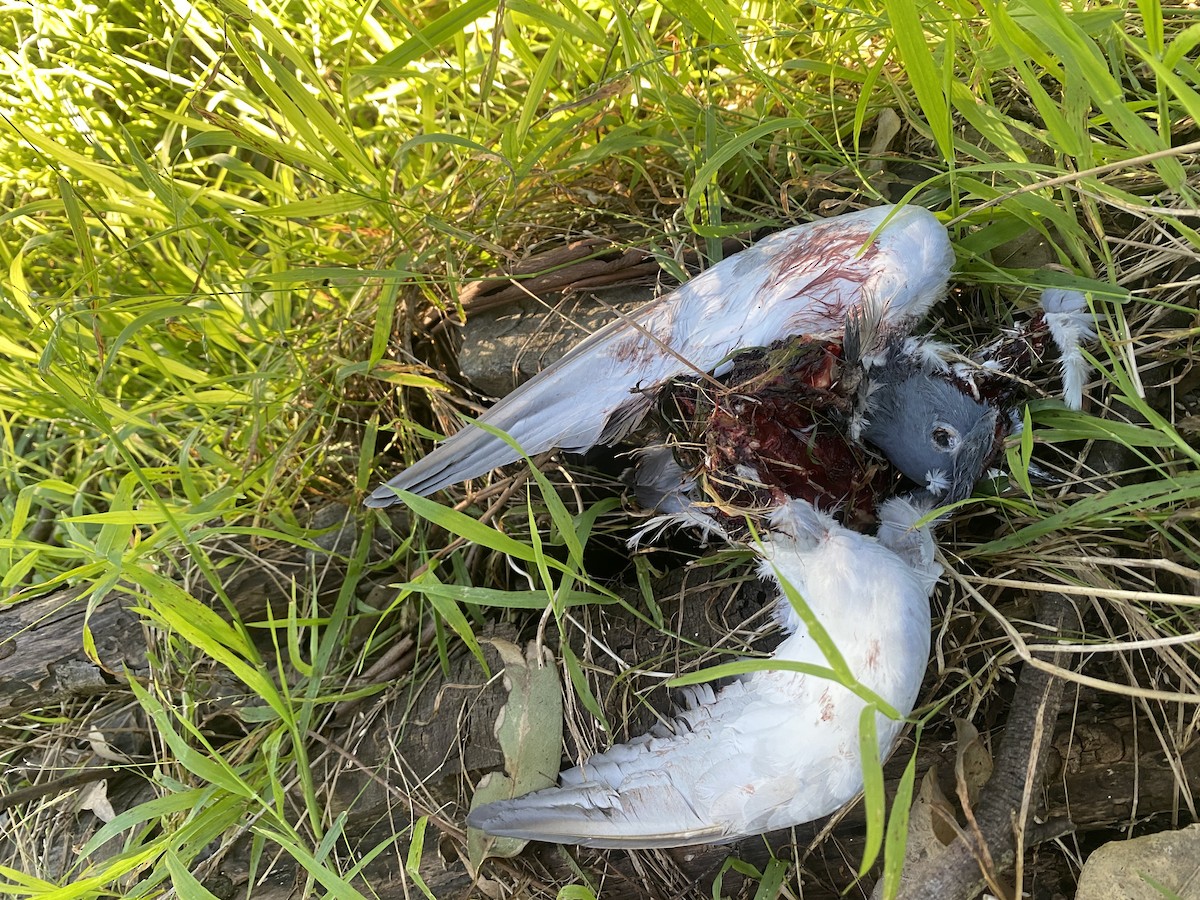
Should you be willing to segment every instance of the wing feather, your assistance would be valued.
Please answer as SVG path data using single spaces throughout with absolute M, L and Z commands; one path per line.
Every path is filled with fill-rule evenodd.
M 644 783 L 624 785 L 619 794 L 606 785 L 587 783 L 569 788 L 554 788 L 528 795 L 515 801 L 488 804 L 475 810 L 468 816 L 467 824 L 494 835 L 602 848 L 657 848 L 716 843 L 737 838 L 737 834 L 729 834 L 718 824 L 702 819 L 681 794 L 664 790 L 658 780 L 645 779 Z
M 851 799 L 863 786 L 858 723 L 865 702 L 848 688 L 818 675 L 771 669 L 749 673 L 715 693 L 696 694 L 676 719 L 674 733 L 654 732 L 616 746 L 561 774 L 560 786 L 479 807 L 470 814 L 467 824 L 497 835 L 598 847 L 664 847 L 718 843 L 812 820 L 832 812 Z M 928 657 L 930 618 L 928 597 L 938 576 L 928 526 L 914 527 L 922 513 L 911 505 L 893 504 L 884 512 L 894 532 L 912 528 L 920 545 L 911 561 L 877 540 L 848 530 L 802 501 L 792 501 L 772 515 L 771 531 L 759 548 L 765 578 L 782 574 L 802 595 L 858 680 L 907 716 L 916 700 Z M 829 661 L 785 598 L 780 597 L 781 619 L 793 633 L 776 648 L 775 659 L 829 667 Z M 880 753 L 886 754 L 902 725 L 877 714 Z M 889 533 L 890 543 L 902 543 L 898 533 Z
M 554 448 L 579 452 L 634 428 L 649 408 L 651 392 L 669 377 L 716 370 L 735 349 L 764 346 L 797 334 L 840 334 L 847 314 L 867 302 L 879 305 L 881 321 L 892 328 L 910 328 L 944 292 L 954 258 L 946 231 L 931 213 L 919 208 L 882 206 L 795 227 L 778 233 L 710 268 L 674 291 L 597 331 L 544 371 L 497 403 L 479 420 L 506 432 L 530 455 Z M 370 495 L 366 505 L 380 507 L 396 502 L 396 488 L 426 495 L 519 459 L 519 455 L 503 441 L 470 424 Z

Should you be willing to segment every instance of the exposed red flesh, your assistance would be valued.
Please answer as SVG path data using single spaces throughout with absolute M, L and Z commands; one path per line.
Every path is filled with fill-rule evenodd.
M 729 387 L 723 391 L 691 383 L 677 387 L 672 398 L 685 423 L 683 441 L 696 451 L 698 468 L 720 510 L 734 517 L 741 511 L 774 507 L 791 498 L 807 500 L 823 510 L 840 513 L 848 525 L 863 526 L 873 521 L 876 501 L 894 484 L 895 474 L 887 462 L 848 440 L 845 419 L 850 403 L 838 389 L 841 371 L 840 344 L 810 341 L 779 349 L 744 354 L 724 380 Z M 738 475 L 746 469 L 757 471 L 757 482 Z

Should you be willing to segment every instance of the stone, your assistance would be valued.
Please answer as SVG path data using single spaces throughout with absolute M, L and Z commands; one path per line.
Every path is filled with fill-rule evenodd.
M 459 364 L 463 375 L 481 392 L 496 397 L 503 396 L 556 361 L 587 336 L 622 315 L 627 315 L 655 297 L 655 289 L 649 286 L 635 285 L 551 296 L 544 304 L 530 297 L 502 308 L 470 313 L 463 328 Z
M 1079 878 L 1076 900 L 1160 900 L 1164 897 L 1176 897 L 1180 900 L 1200 900 L 1200 824 L 1194 824 L 1177 831 L 1163 832 L 1126 841 L 1113 841 L 1102 846 L 1088 857 Z

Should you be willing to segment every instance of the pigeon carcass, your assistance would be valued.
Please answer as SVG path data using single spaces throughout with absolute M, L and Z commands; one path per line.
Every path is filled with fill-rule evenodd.
M 905 339 L 931 306 L 945 293 L 954 257 L 946 230 L 929 211 L 914 207 L 880 206 L 786 229 L 717 264 L 676 289 L 589 336 L 558 361 L 495 404 L 478 421 L 507 433 L 529 455 L 552 449 L 578 452 L 616 441 L 637 426 L 671 379 L 720 372 L 732 365 L 731 355 L 749 348 L 766 348 L 794 337 L 840 341 L 847 322 L 869 326 L 856 336 L 855 357 L 876 371 L 860 387 L 881 390 L 875 399 L 862 392 L 858 414 L 865 420 L 854 436 L 891 442 L 884 451 L 903 472 L 919 484 L 940 473 L 947 452 L 968 470 L 975 465 L 960 448 L 977 446 L 972 441 L 949 439 L 941 423 L 920 421 L 903 413 L 906 373 L 938 364 L 928 342 Z M 520 459 L 507 442 L 470 423 L 412 466 L 371 492 L 365 504 L 381 508 L 395 503 L 400 489 L 426 495 Z M 1073 291 L 1046 291 L 1039 342 L 1047 331 L 1062 354 L 1066 400 L 1078 409 L 1086 366 L 1078 347 L 1090 334 L 1086 302 Z M 947 379 L 924 381 L 932 406 L 972 421 L 978 410 L 960 396 L 973 393 L 969 378 L 953 384 Z M 871 409 L 890 402 L 905 430 L 906 452 L 894 452 L 899 439 L 876 419 L 870 428 Z M 952 479 L 954 483 L 969 490 L 968 479 Z
M 736 350 L 768 346 L 793 336 L 840 336 L 847 318 L 869 303 L 882 333 L 906 334 L 945 292 L 954 256 L 946 230 L 929 211 L 914 207 L 881 206 L 786 229 L 717 264 L 676 289 L 588 337 L 558 361 L 494 405 L 479 421 L 509 434 L 529 455 L 552 449 L 579 452 L 620 439 L 641 421 L 662 385 L 676 376 L 718 372 Z M 505 441 L 469 424 L 415 464 L 375 490 L 365 503 L 380 508 L 396 503 L 398 489 L 424 495 L 483 474 L 521 458 Z
M 669 522 L 695 525 L 724 538 L 735 515 L 751 511 L 759 520 L 761 574 L 795 586 L 844 657 L 854 678 L 904 716 L 911 711 L 926 663 L 929 638 L 928 598 L 939 574 L 928 524 L 917 524 L 931 505 L 965 497 L 1015 423 L 1013 392 L 1004 375 L 1041 348 L 1047 334 L 1062 345 L 1086 337 L 1086 303 L 1047 312 L 974 360 L 949 358 L 938 344 L 910 337 L 912 327 L 946 288 L 952 256 L 945 230 L 926 211 L 884 207 L 787 230 L 735 256 L 632 315 L 601 330 L 490 410 L 481 421 L 509 433 L 529 454 L 556 447 L 577 452 L 624 435 L 681 380 L 735 378 L 733 385 L 717 382 L 719 401 L 697 421 L 706 441 L 730 436 L 728 446 L 705 444 L 701 465 L 683 468 L 672 450 L 644 455 L 640 494 Z M 564 771 L 559 787 L 476 809 L 468 822 L 494 834 L 597 846 L 650 847 L 716 842 L 805 822 L 834 811 L 862 788 L 858 727 L 864 700 L 841 684 L 816 675 L 777 670 L 751 673 L 715 693 L 692 692 L 673 729 L 644 735 Z M 401 489 L 427 494 L 520 458 L 507 443 L 470 425 L 371 495 L 369 505 L 387 506 Z M 738 351 L 777 346 L 793 338 L 800 362 L 750 392 L 740 380 Z M 777 661 L 829 665 L 806 626 L 793 613 L 780 588 L 780 617 L 789 634 L 773 656 Z M 874 487 L 861 440 L 873 442 L 921 490 L 914 503 Z M 827 508 L 844 506 L 858 488 L 877 506 L 878 532 L 873 537 L 832 519 Z M 721 493 L 699 488 L 701 479 L 731 481 L 758 506 L 720 518 Z M 886 754 L 901 724 L 880 718 L 880 754 Z M 794 472 L 806 454 L 816 460 L 816 478 Z M 763 398 L 782 385 L 783 400 L 772 408 Z M 1070 365 L 1079 376 L 1077 345 Z

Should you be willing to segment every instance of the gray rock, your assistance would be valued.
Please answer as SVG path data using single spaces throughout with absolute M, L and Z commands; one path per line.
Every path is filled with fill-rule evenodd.
M 620 316 L 629 314 L 656 296 L 655 288 L 648 286 L 623 286 L 596 291 L 554 295 L 544 304 L 530 298 L 504 308 L 470 314 L 463 329 L 459 363 L 463 375 L 481 392 L 497 397 L 503 396 L 557 360 L 582 339 Z
M 345 559 L 352 556 L 361 534 L 361 514 L 342 503 L 329 503 L 310 513 L 304 523 L 306 528 L 321 532 L 311 538 L 317 549 L 308 549 L 305 554 L 306 564 L 324 566 L 332 560 Z M 373 533 L 374 543 L 372 558 L 376 559 L 390 555 L 411 529 L 411 521 L 407 510 L 399 505 L 385 511 L 387 527 L 377 527 Z
M 1104 845 L 1089 856 L 1079 878 L 1076 900 L 1160 900 L 1164 897 L 1177 897 L 1181 900 L 1200 900 L 1200 824 L 1194 824 L 1178 831 L 1164 832 L 1127 841 L 1114 841 Z
M 1040 233 L 1031 229 L 997 247 L 991 253 L 992 261 L 997 265 L 1008 268 L 1017 268 L 1040 269 L 1058 262 L 1058 258 L 1050 242 Z
M 323 531 L 313 537 L 313 542 L 321 551 L 307 550 L 306 557 L 310 563 L 320 562 L 330 556 L 350 556 L 358 539 L 358 523 L 350 513 L 349 506 L 339 503 L 332 503 L 318 509 L 307 524 L 307 528 Z

